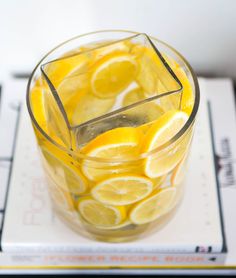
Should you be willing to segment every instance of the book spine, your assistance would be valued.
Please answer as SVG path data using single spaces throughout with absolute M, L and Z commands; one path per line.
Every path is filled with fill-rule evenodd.
M 78 254 L 71 254 L 67 253 L 63 254 L 54 253 L 46 254 L 32 254 L 28 253 L 14 254 L 6 254 L 2 253 L 0 256 L 1 263 L 1 267 L 14 266 L 28 266 L 26 267 L 35 266 L 61 266 L 86 268 L 93 267 L 101 268 L 106 267 L 112 268 L 116 267 L 131 268 L 139 268 L 144 267 L 157 268 L 161 266 L 179 266 L 214 265 L 223 265 L 226 257 L 225 253 L 215 254 L 202 254 L 198 253 L 192 254 L 169 254 L 165 253 L 159 254 L 152 254 L 148 253 L 138 254 L 129 254 L 125 253 L 121 254 L 97 254 L 85 253 L 80 255 Z
M 188 245 L 174 246 L 144 246 L 140 245 L 132 246 L 126 246 L 124 247 L 119 245 L 111 246 L 96 246 L 88 247 L 90 246 L 66 245 L 39 244 L 24 244 L 26 243 L 9 244 L 6 242 L 2 242 L 2 248 L 3 252 L 8 253 L 16 253 L 16 254 L 24 252 L 27 253 L 61 253 L 80 254 L 82 255 L 86 253 L 93 254 L 123 254 L 127 253 L 132 254 L 142 254 L 146 253 L 153 254 L 163 254 L 161 253 L 172 254 L 201 253 L 201 254 L 220 253 L 222 248 L 222 244 L 208 246 L 198 245 L 200 246 L 192 245 Z

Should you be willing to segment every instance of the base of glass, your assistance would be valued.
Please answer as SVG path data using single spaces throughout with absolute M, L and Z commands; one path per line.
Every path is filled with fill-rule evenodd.
M 141 225 L 136 225 L 128 222 L 121 226 L 113 229 L 111 228 L 100 228 L 95 226 L 88 223 L 79 216 L 78 212 L 74 211 L 66 212 L 60 208 L 58 208 L 54 202 L 53 206 L 54 210 L 63 223 L 77 233 L 89 239 L 98 241 L 115 243 L 128 242 L 134 241 L 140 238 L 145 237 L 159 231 L 172 219 L 178 208 L 180 204 L 183 197 L 184 190 L 181 185 L 178 191 L 178 195 L 173 205 L 171 210 L 154 221 L 153 222 Z

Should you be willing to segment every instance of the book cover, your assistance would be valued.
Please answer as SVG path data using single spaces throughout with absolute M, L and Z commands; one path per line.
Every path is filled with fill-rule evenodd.
M 173 254 L 203 252 L 220 253 L 223 248 L 223 241 L 219 202 L 211 143 L 211 139 L 206 98 L 202 96 L 201 103 L 189 163 L 189 169 L 186 181 L 186 192 L 182 203 L 174 217 L 164 228 L 152 235 L 133 242 L 115 244 L 98 242 L 82 237 L 65 226 L 52 211 L 45 181 L 37 150 L 36 143 L 28 114 L 24 106 L 21 111 L 11 179 L 1 243 L 3 252 L 18 253 L 27 252 L 34 253 L 53 253 L 81 255 L 85 254 L 96 255 L 100 254 L 119 255 L 124 254 L 128 255 L 137 254 Z

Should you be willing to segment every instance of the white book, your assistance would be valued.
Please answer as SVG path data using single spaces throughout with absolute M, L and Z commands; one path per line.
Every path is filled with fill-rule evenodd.
M 122 255 L 129 256 L 134 255 L 183 254 L 188 254 L 198 252 L 204 252 L 219 253 L 225 250 L 225 241 L 220 210 L 219 191 L 217 187 L 211 138 L 207 100 L 206 96 L 202 94 L 200 107 L 189 163 L 189 169 L 186 180 L 186 189 L 183 201 L 177 212 L 171 221 L 159 231 L 147 237 L 132 242 L 115 244 L 94 241 L 83 237 L 71 230 L 59 220 L 52 210 L 42 169 L 36 146 L 36 142 L 25 105 L 21 110 L 13 165 L 9 193 L 4 221 L 1 246 L 4 254 L 39 253 L 52 253 L 77 255 L 101 255 L 110 256 L 106 260 L 106 264 L 111 264 L 111 256 Z M 124 264 L 132 263 L 128 260 Z

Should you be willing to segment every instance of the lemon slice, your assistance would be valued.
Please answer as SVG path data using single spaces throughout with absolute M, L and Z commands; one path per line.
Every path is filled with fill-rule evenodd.
M 45 113 L 46 123 L 48 134 L 54 140 L 58 142 L 68 148 L 72 147 L 71 146 L 71 137 L 69 129 L 65 120 L 64 114 L 62 113 L 61 109 L 58 104 L 52 93 L 46 84 L 42 88 L 43 92 L 44 106 Z
M 163 187 L 167 177 L 167 175 L 162 175 L 164 176 L 161 176 L 157 178 L 153 179 L 153 191 L 161 187 Z
M 55 183 L 50 176 L 46 176 L 49 180 L 49 185 L 48 189 L 49 189 L 50 196 L 56 207 L 63 210 L 63 211 L 74 210 L 74 203 L 72 198 L 69 192 L 64 190 L 56 185 Z
M 132 225 L 133 225 L 131 221 L 130 220 L 126 220 L 121 223 L 122 224 L 111 226 L 112 227 L 106 226 L 96 226 L 97 229 L 110 230 L 120 230 L 128 228 L 126 227 Z
M 64 218 L 68 220 L 74 222 L 72 223 L 78 222 L 78 214 L 76 208 L 75 210 L 75 205 L 74 201 L 69 192 L 64 190 L 56 185 L 54 181 L 48 176 L 47 177 L 49 180 L 49 186 L 48 188 L 53 207 L 56 211 L 58 213 Z
M 153 122 L 146 123 L 137 127 L 138 130 L 140 131 L 145 135 L 151 127 L 155 121 Z
M 115 230 L 126 229 L 127 226 L 131 225 L 133 226 L 134 224 L 126 217 L 127 215 L 127 210 L 125 207 L 126 212 L 125 213 L 122 207 L 121 208 L 121 212 L 123 216 L 124 214 L 124 220 L 120 223 L 116 225 L 110 226 L 103 226 L 97 225 L 95 226 L 87 221 L 86 221 L 84 217 L 77 212 L 77 217 L 79 221 L 86 225 L 86 228 L 90 229 L 92 228 L 94 233 L 97 229 L 104 230 Z M 91 199 L 90 197 L 83 197 L 83 199 L 81 200 Z
M 166 62 L 167 62 L 171 69 L 173 69 L 179 67 L 178 63 L 171 57 L 168 55 L 164 53 L 162 53 L 162 55 L 164 58 Z
M 179 132 L 184 125 L 188 119 L 188 115 L 181 111 L 175 110 L 167 112 L 158 119 L 151 127 L 146 134 L 143 139 L 143 143 L 141 148 L 142 152 L 147 152 L 153 150 L 169 141 L 172 138 Z M 147 176 L 151 178 L 155 178 L 166 174 L 170 171 L 176 166 L 183 156 L 186 150 L 182 144 L 172 144 L 171 147 L 161 151 L 157 154 L 151 155 L 146 159 L 144 169 Z
M 41 127 L 46 131 L 45 129 L 46 127 L 46 121 L 45 112 L 44 99 L 43 90 L 39 85 L 35 85 L 31 90 L 30 95 L 30 97 L 32 108 L 33 113 L 36 120 L 40 126 Z
M 146 47 L 137 45 L 137 47 L 139 54 L 137 59 L 139 66 L 139 70 L 137 76 L 137 80 L 138 84 L 142 87 L 146 94 L 150 95 L 156 92 L 158 81 L 158 80 L 155 74 L 155 65 L 154 60 L 151 54 L 150 55 L 151 51 Z
M 172 174 L 171 179 L 171 185 L 174 186 L 178 187 L 183 181 L 185 176 L 186 170 L 187 155 L 186 154 L 176 167 Z
M 189 115 L 191 114 L 193 107 L 194 103 L 194 99 L 193 90 L 189 80 L 186 74 L 182 68 L 180 67 L 176 68 L 175 67 L 174 71 L 176 75 L 179 79 L 182 84 L 183 88 L 182 92 L 181 105 L 181 110 L 185 112 Z
M 172 187 L 162 189 L 155 194 L 138 203 L 131 211 L 130 214 L 130 219 L 132 223 L 137 224 L 143 224 L 151 222 L 157 219 L 168 212 L 173 206 L 174 198 L 175 200 L 176 189 Z
M 53 85 L 56 89 L 62 103 L 65 109 L 66 102 L 70 99 L 82 89 L 80 88 L 88 87 L 89 82 L 87 75 L 82 75 L 79 73 L 86 71 L 89 62 L 87 57 L 81 54 L 71 57 L 63 57 L 59 59 L 47 64 L 44 69 L 48 77 Z M 71 138 L 68 126 L 65 118 L 46 81 L 42 80 L 35 83 L 39 84 L 42 91 L 43 101 L 43 108 L 46 120 L 45 119 L 48 134 L 55 140 L 60 141 L 60 143 L 70 148 L 71 146 Z M 36 107 L 39 105 L 35 97 L 32 101 L 32 105 Z
M 145 177 L 136 175 L 121 175 L 119 176 L 113 177 L 105 180 L 95 185 L 91 191 L 92 196 L 98 201 L 105 204 L 118 206 L 131 204 L 141 200 L 150 194 L 153 188 L 153 184 L 151 180 Z
M 103 44 L 100 48 L 98 44 L 98 48 L 94 50 L 95 57 L 95 61 L 96 60 L 103 58 L 106 55 L 111 55 L 109 54 L 115 55 L 119 54 L 128 55 L 129 50 L 129 46 L 128 46 L 127 42 L 122 42 L 108 41 L 104 43 Z M 100 44 L 101 46 L 101 43 Z
M 138 147 L 142 133 L 137 129 L 133 127 L 122 127 L 110 130 L 98 136 L 93 140 L 88 143 L 81 151 L 89 156 L 100 158 L 117 158 L 121 160 L 132 157 L 138 153 Z M 108 167 L 108 165 L 103 165 L 94 161 L 86 159 L 82 163 L 81 168 L 83 173 L 88 179 L 96 181 L 103 179 L 114 173 L 118 174 L 122 170 L 116 167 L 112 171 L 112 167 Z M 126 167 L 123 167 L 123 170 L 126 171 Z
M 182 92 L 172 94 L 160 98 L 161 105 L 164 110 L 167 111 L 171 109 L 176 109 L 180 108 L 183 111 L 190 115 L 192 111 L 194 103 L 194 96 L 192 87 L 188 78 L 186 74 L 183 69 L 179 66 L 177 66 L 172 69 L 180 81 L 183 87 Z M 163 84 L 159 84 L 159 88 L 160 90 L 164 90 Z
M 72 52 L 67 52 L 59 59 L 53 61 L 45 65 L 44 70 L 46 74 L 56 89 L 63 82 L 65 78 L 75 70 L 79 71 L 77 70 L 83 69 L 83 67 L 89 63 L 89 59 L 87 56 L 80 53 L 77 54 Z
M 136 62 L 131 55 L 123 54 L 111 54 L 98 61 L 98 62 L 94 67 L 94 71 L 91 78 L 91 87 L 94 94 L 102 98 L 108 98 L 113 97 L 120 93 L 133 81 L 137 71 L 137 66 Z
M 125 95 L 123 99 L 122 106 L 124 107 L 140 101 L 146 98 L 144 94 L 144 92 L 142 88 L 138 87 L 136 88 L 134 88 L 128 91 Z
M 77 67 L 64 78 L 58 86 L 57 91 L 58 94 L 64 106 L 72 99 L 75 100 L 75 97 L 77 97 L 81 95 L 84 91 L 85 90 L 89 90 L 89 76 L 88 72 L 87 65 L 82 65 Z
M 158 93 L 159 94 L 179 89 L 179 85 L 174 79 L 154 51 L 150 48 L 145 47 L 141 47 L 137 45 L 135 48 L 139 49 L 139 54 L 137 60 L 139 67 L 139 71 L 137 75 L 137 80 L 138 84 L 142 87 L 146 96 L 152 96 Z M 174 93 L 168 96 L 162 97 L 160 99 L 161 103 L 161 107 L 166 111 L 173 109 L 179 109 L 181 106 L 181 110 L 185 112 L 190 116 L 194 103 L 194 99 L 193 90 L 187 75 L 183 69 L 179 66 L 177 62 L 163 53 L 164 57 L 180 81 L 183 87 L 182 93 Z
M 152 47 L 138 46 L 140 48 L 139 53 L 137 57 L 137 62 L 139 65 L 139 71 L 136 78 L 138 83 L 144 90 L 146 96 L 151 96 L 172 91 L 179 89 L 179 85 L 168 70 L 165 65 Z
M 148 102 L 141 104 L 137 105 L 137 106 L 129 109 L 126 113 L 130 115 L 137 116 L 147 123 L 148 123 L 155 120 L 161 116 L 164 112 L 160 105 L 159 105 L 154 101 L 150 101 L 152 102 Z M 142 100 L 146 99 L 143 89 L 142 90 L 139 86 L 127 92 L 123 99 L 122 106 L 125 107 L 132 104 L 136 103 Z
M 103 57 L 105 55 L 116 52 L 124 52 L 128 53 L 129 49 L 129 44 L 125 41 L 123 41 L 119 42 L 110 40 L 110 41 L 105 40 L 103 41 L 97 42 L 84 45 L 79 48 L 79 50 L 83 52 L 85 51 L 89 51 L 89 53 L 92 57 L 93 55 L 95 60 L 96 60 Z
M 88 186 L 86 180 L 83 176 L 82 174 L 76 166 L 72 164 L 68 163 L 68 161 L 59 159 L 52 153 L 45 148 L 42 148 L 42 153 L 46 164 L 46 168 L 48 173 L 55 183 L 63 189 L 69 191 L 70 193 L 77 194 L 81 194 L 85 192 L 87 190 Z
M 92 225 L 89 223 L 81 216 L 79 219 L 83 222 L 84 226 L 86 223 L 86 228 L 90 229 L 94 229 L 90 231 L 96 232 L 98 230 L 96 229 L 103 230 L 116 230 L 130 229 L 126 227 L 128 226 L 131 226 L 131 229 L 133 229 L 134 224 L 128 219 L 127 218 L 119 224 L 117 225 L 109 226 L 105 226 L 95 225 L 97 226 Z
M 112 227 L 112 226 L 120 224 L 126 217 L 126 211 L 124 207 L 117 207 L 106 205 L 104 205 L 99 202 L 88 197 L 87 197 L 80 199 L 78 203 L 78 210 L 84 219 L 91 224 L 98 226 L 105 226 Z
M 113 106 L 115 102 L 115 100 L 111 98 L 112 99 L 103 99 L 99 98 L 88 92 L 85 91 L 73 97 L 66 103 L 65 108 L 67 112 L 68 118 L 72 125 L 74 126 L 88 121 L 92 119 L 105 114 L 110 111 Z

